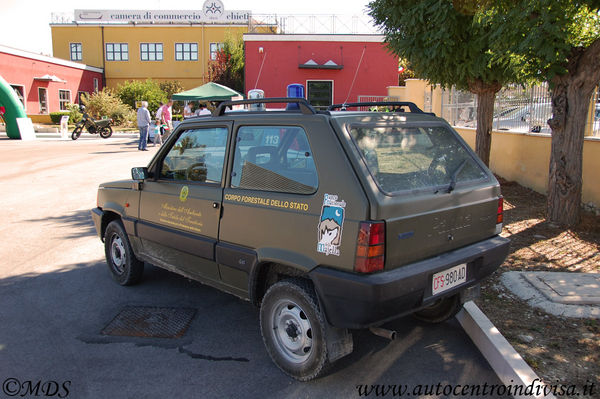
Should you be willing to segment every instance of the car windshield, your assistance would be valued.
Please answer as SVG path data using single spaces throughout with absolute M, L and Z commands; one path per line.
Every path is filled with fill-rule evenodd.
M 405 127 L 351 126 L 350 133 L 354 142 L 359 150 L 366 165 L 381 190 L 386 193 L 431 189 L 435 192 L 449 192 L 464 183 L 486 179 L 487 175 L 470 153 L 448 128 L 443 126 L 421 127 Z

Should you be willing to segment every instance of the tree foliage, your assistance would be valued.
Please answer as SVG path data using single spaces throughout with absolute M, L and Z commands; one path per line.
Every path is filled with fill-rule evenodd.
M 159 103 L 166 103 L 168 98 L 167 94 L 162 89 L 159 83 L 148 78 L 146 81 L 138 81 L 140 80 L 129 81 L 119 85 L 118 86 L 115 92 L 117 97 L 125 104 L 129 105 L 132 109 L 136 109 L 136 101 L 148 101 L 148 109 L 153 111 L 158 109 Z
M 473 8 L 464 6 L 467 1 L 459 2 L 461 7 L 456 9 L 452 1 L 428 0 L 376 0 L 369 3 L 370 14 L 378 25 L 382 27 L 390 50 L 409 62 L 413 71 L 419 76 L 443 87 L 455 86 L 459 89 L 470 90 L 474 81 L 505 83 L 514 81 L 517 77 L 514 71 L 503 62 L 496 60 L 490 46 L 489 38 L 491 31 L 489 26 L 480 22 L 478 13 L 468 14 Z
M 403 59 L 408 61 L 415 74 L 433 84 L 467 90 L 478 95 L 476 143 L 476 152 L 486 165 L 489 164 L 494 99 L 496 94 L 505 83 L 518 81 L 519 75 L 510 64 L 496 58 L 490 43 L 492 28 L 487 24 L 481 22 L 480 13 L 486 9 L 486 1 L 454 0 L 374 0 L 369 3 L 370 14 L 378 25 L 383 29 L 389 49 Z
M 216 60 L 209 62 L 209 74 L 211 81 L 218 83 L 233 89 L 241 93 L 244 91 L 244 48 L 241 36 L 232 37 L 229 33 L 224 40 L 223 47 L 217 53 Z
M 176 80 L 173 80 L 169 81 L 165 81 L 160 83 L 159 85 L 160 89 L 164 92 L 169 99 L 175 94 L 181 92 L 185 90 L 181 81 Z

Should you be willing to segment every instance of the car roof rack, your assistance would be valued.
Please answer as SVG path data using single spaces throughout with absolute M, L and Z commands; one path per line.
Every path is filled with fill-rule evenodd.
M 361 107 L 384 106 L 409 107 L 411 113 L 418 113 L 430 115 L 436 115 L 430 112 L 425 112 L 412 102 L 386 101 L 376 101 L 374 102 L 363 102 L 351 103 L 335 104 L 328 107 L 326 111 L 331 111 L 337 109 L 344 111 L 350 107 Z
M 306 99 L 302 98 L 284 97 L 279 98 L 268 98 L 252 99 L 242 100 L 226 101 L 222 102 L 214 112 L 212 116 L 222 116 L 225 114 L 227 107 L 238 105 L 249 104 L 276 103 L 297 104 L 301 113 L 303 114 L 310 115 L 316 114 L 317 112 L 310 104 Z

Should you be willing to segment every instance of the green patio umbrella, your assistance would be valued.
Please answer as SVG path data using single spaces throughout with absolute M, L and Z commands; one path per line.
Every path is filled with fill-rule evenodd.
M 231 100 L 232 97 L 237 96 L 242 96 L 242 94 L 225 86 L 212 82 L 203 85 L 180 93 L 173 94 L 172 99 L 175 100 L 186 100 L 209 101 L 222 101 Z

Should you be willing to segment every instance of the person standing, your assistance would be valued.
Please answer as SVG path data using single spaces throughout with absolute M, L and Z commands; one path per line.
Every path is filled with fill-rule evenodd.
M 162 108 L 161 121 L 163 125 L 166 125 L 165 130 L 166 134 L 165 132 L 166 138 L 167 138 L 172 131 L 173 129 L 172 122 L 171 109 L 173 102 L 173 100 L 169 100 L 167 104 L 165 104 Z
M 149 112 L 147 108 L 148 104 L 146 101 L 142 101 L 140 107 L 137 112 L 137 122 L 140 134 L 140 137 L 138 146 L 138 150 L 147 151 L 147 147 L 148 129 L 151 121 L 151 117 Z
M 190 118 L 191 117 L 195 115 L 192 112 L 191 106 L 191 102 L 188 102 L 185 106 L 183 111 L 183 115 L 184 119 Z

